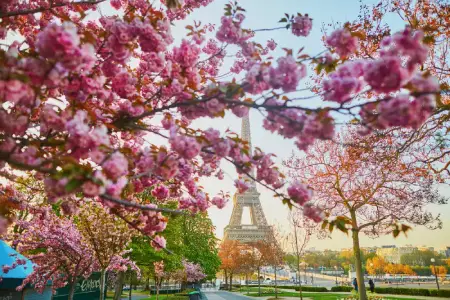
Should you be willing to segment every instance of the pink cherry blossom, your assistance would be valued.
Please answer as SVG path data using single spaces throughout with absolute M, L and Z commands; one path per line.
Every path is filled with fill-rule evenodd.
M 103 170 L 107 176 L 114 180 L 128 173 L 128 162 L 124 155 L 122 153 L 118 152 L 114 152 L 114 153 L 110 155 L 108 159 L 102 164 Z
M 184 260 L 183 262 L 184 270 L 186 277 L 187 282 L 196 282 L 206 277 L 200 265 Z
M 364 73 L 364 78 L 374 91 L 381 93 L 387 93 L 399 90 L 401 86 L 405 83 L 408 78 L 408 74 L 406 70 L 402 68 L 401 61 L 399 57 L 390 56 L 388 57 L 383 57 L 367 64 Z
M 330 101 L 334 101 L 339 103 L 343 103 L 348 101 L 352 99 L 355 95 L 363 89 L 364 85 L 364 81 L 362 76 L 364 75 L 364 68 L 365 64 L 361 61 L 353 62 L 347 62 L 339 66 L 337 70 L 331 74 L 329 78 L 325 79 L 323 82 L 324 95 L 324 99 Z
M 277 46 L 277 43 L 272 39 L 270 40 L 268 40 L 267 42 L 267 46 L 270 50 L 274 51 Z
M 312 191 L 305 185 L 297 181 L 296 181 L 287 189 L 288 193 L 288 194 L 293 200 L 295 202 L 302 206 L 304 205 L 312 199 Z
M 249 183 L 241 179 L 240 179 L 233 181 L 235 182 L 235 186 L 238 190 L 239 193 L 244 193 L 249 189 L 250 185 Z
M 292 33 L 297 36 L 304 36 L 304 37 L 308 36 L 312 28 L 312 20 L 308 15 L 308 14 L 303 15 L 299 15 L 294 18 L 292 22 L 291 29 L 292 27 Z
M 222 16 L 221 21 L 221 25 L 216 35 L 217 39 L 222 42 L 233 44 L 239 44 L 245 41 L 250 38 L 250 34 L 246 33 L 241 29 L 241 25 L 243 17 L 236 21 L 231 17 Z
M 338 29 L 331 33 L 331 35 L 326 37 L 326 42 L 328 46 L 333 47 L 338 55 L 342 58 L 348 57 L 350 55 L 356 52 L 358 48 L 358 40 L 356 37 L 352 36 L 351 32 L 346 29 Z
M 219 196 L 215 196 L 211 201 L 212 204 L 216 206 L 220 209 L 224 208 L 226 206 L 227 202 L 227 200 L 223 197 Z
M 324 218 L 322 210 L 316 206 L 313 205 L 309 203 L 306 203 L 303 207 L 303 213 L 305 216 L 306 217 L 312 220 L 317 223 L 321 222 L 323 219 Z
M 159 251 L 165 248 L 166 248 L 166 239 L 164 237 L 160 236 L 155 236 L 151 242 L 151 246 L 156 249 L 155 250 Z
M 159 185 L 153 189 L 152 192 L 152 196 L 153 196 L 159 200 L 163 200 L 167 198 L 169 194 L 169 190 L 163 185 Z
M 288 56 L 279 58 L 277 61 L 278 65 L 277 67 L 270 70 L 270 80 L 272 87 L 276 89 L 281 88 L 285 92 L 290 92 L 295 91 L 297 87 L 300 80 L 306 76 L 306 67 L 302 64 L 297 64 L 293 56 L 289 55 Z
M 184 136 L 178 135 L 176 135 L 170 139 L 171 146 L 173 150 L 180 154 L 183 157 L 187 159 L 191 159 L 198 155 L 200 151 L 200 145 L 196 140 L 195 138 L 191 137 Z

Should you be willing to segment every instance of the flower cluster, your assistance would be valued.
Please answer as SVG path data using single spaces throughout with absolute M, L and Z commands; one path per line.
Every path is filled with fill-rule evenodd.
M 283 110 L 277 109 L 277 107 L 281 107 L 286 104 L 282 101 L 272 98 L 266 102 L 267 104 L 274 107 L 268 114 L 263 124 L 264 128 L 272 132 L 276 132 L 282 136 L 289 139 L 296 138 L 298 139 L 296 143 L 300 150 L 305 150 L 317 139 L 325 140 L 330 139 L 334 136 L 334 127 L 332 123 L 333 120 L 328 113 L 322 113 L 318 114 L 314 113 L 307 115 L 300 110 L 293 108 L 287 108 Z
M 349 30 L 344 28 L 345 29 L 338 29 L 331 33 L 331 35 L 326 37 L 326 44 L 329 46 L 334 48 L 337 54 L 343 58 L 347 57 L 358 49 L 358 41 L 357 37 L 353 36 Z
M 187 282 L 196 282 L 206 277 L 200 265 L 184 260 L 183 263 L 184 270 Z
M 125 251 L 119 255 L 117 255 L 113 256 L 111 260 L 109 265 L 106 270 L 109 271 L 126 272 L 127 270 L 131 270 L 135 272 L 137 274 L 137 278 L 141 278 L 141 272 L 139 267 L 129 258 L 125 258 L 123 257 L 124 255 L 129 253 L 131 251 Z
M 312 191 L 305 185 L 297 181 L 296 180 L 287 190 L 288 194 L 293 200 L 295 202 L 301 205 L 302 207 L 306 203 L 312 200 Z
M 293 20 L 291 25 L 292 31 L 293 34 L 297 36 L 304 36 L 304 37 L 308 36 L 312 28 L 312 20 L 308 15 L 308 14 L 303 15 L 297 15 Z
M 360 111 L 360 116 L 367 128 L 366 133 L 373 129 L 384 129 L 395 126 L 417 128 L 430 116 L 435 106 L 435 95 L 439 90 L 439 86 L 435 78 L 427 75 L 418 73 L 418 67 L 424 63 L 427 57 L 427 47 L 422 43 L 423 33 L 408 28 L 382 40 L 382 47 L 378 52 L 379 56 L 375 60 L 365 61 L 347 61 L 328 77 L 323 82 L 324 99 L 337 102 L 342 104 L 351 100 L 366 87 L 368 91 L 381 95 L 379 101 L 363 105 Z M 346 29 L 341 29 L 331 35 L 334 42 L 327 42 L 337 47 L 337 53 L 345 57 L 357 48 L 346 46 L 344 52 L 342 45 L 336 41 L 338 36 L 349 36 L 350 32 L 344 33 Z M 411 94 L 404 93 L 392 96 L 386 96 L 390 93 L 397 92 L 406 86 L 410 86 Z M 340 40 L 348 42 L 354 39 L 354 36 L 348 39 L 341 37 Z M 351 45 L 357 42 L 351 41 Z
M 223 16 L 221 19 L 221 25 L 216 35 L 217 39 L 222 42 L 233 44 L 241 44 L 248 40 L 252 36 L 248 32 L 244 31 L 241 27 L 241 25 L 245 18 L 244 14 L 236 14 L 235 18 Z

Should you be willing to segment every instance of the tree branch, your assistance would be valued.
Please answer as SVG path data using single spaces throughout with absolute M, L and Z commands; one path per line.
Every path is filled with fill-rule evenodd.
M 41 7 L 33 9 L 15 11 L 5 12 L 0 12 L 0 18 L 12 17 L 17 16 L 32 14 L 39 13 L 57 8 L 66 6 L 71 5 L 95 5 L 103 2 L 107 0 L 85 0 L 87 1 L 83 1 L 64 3 L 60 3 L 54 4 L 48 7 Z

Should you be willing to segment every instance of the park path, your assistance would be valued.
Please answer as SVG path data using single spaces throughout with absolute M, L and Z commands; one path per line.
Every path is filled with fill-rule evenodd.
M 144 299 L 149 297 L 149 295 L 132 295 L 132 300 L 137 300 Z M 123 295 L 121 298 L 123 300 L 128 300 L 129 298 L 128 296 L 124 297 Z
M 262 299 L 260 298 L 250 297 L 238 294 L 225 291 L 206 291 L 204 293 L 208 300 L 239 300 L 258 299 Z

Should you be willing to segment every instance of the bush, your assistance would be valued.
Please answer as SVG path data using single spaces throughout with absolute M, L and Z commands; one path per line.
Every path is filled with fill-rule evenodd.
M 376 287 L 374 292 L 381 294 L 392 294 L 405 295 L 426 296 L 430 296 L 430 291 L 427 289 L 422 289 L 404 288 L 400 288 L 390 287 L 384 288 Z
M 450 296 L 450 290 L 437 290 L 431 289 L 433 290 L 424 289 L 402 288 L 393 288 L 395 287 L 382 288 L 376 287 L 374 292 L 381 294 L 393 294 L 404 295 L 423 296 L 427 296 L 442 297 L 449 298 Z
M 332 292 L 351 292 L 353 289 L 353 287 L 347 286 L 333 286 L 331 289 Z
M 439 297 L 441 297 L 450 298 L 450 290 L 429 290 L 430 292 L 430 296 Z
M 302 291 L 309 292 L 328 292 L 328 289 L 325 287 L 315 287 L 307 286 L 303 286 L 301 287 Z M 295 287 L 295 290 L 298 291 L 300 290 L 300 287 L 296 286 L 298 287 Z

